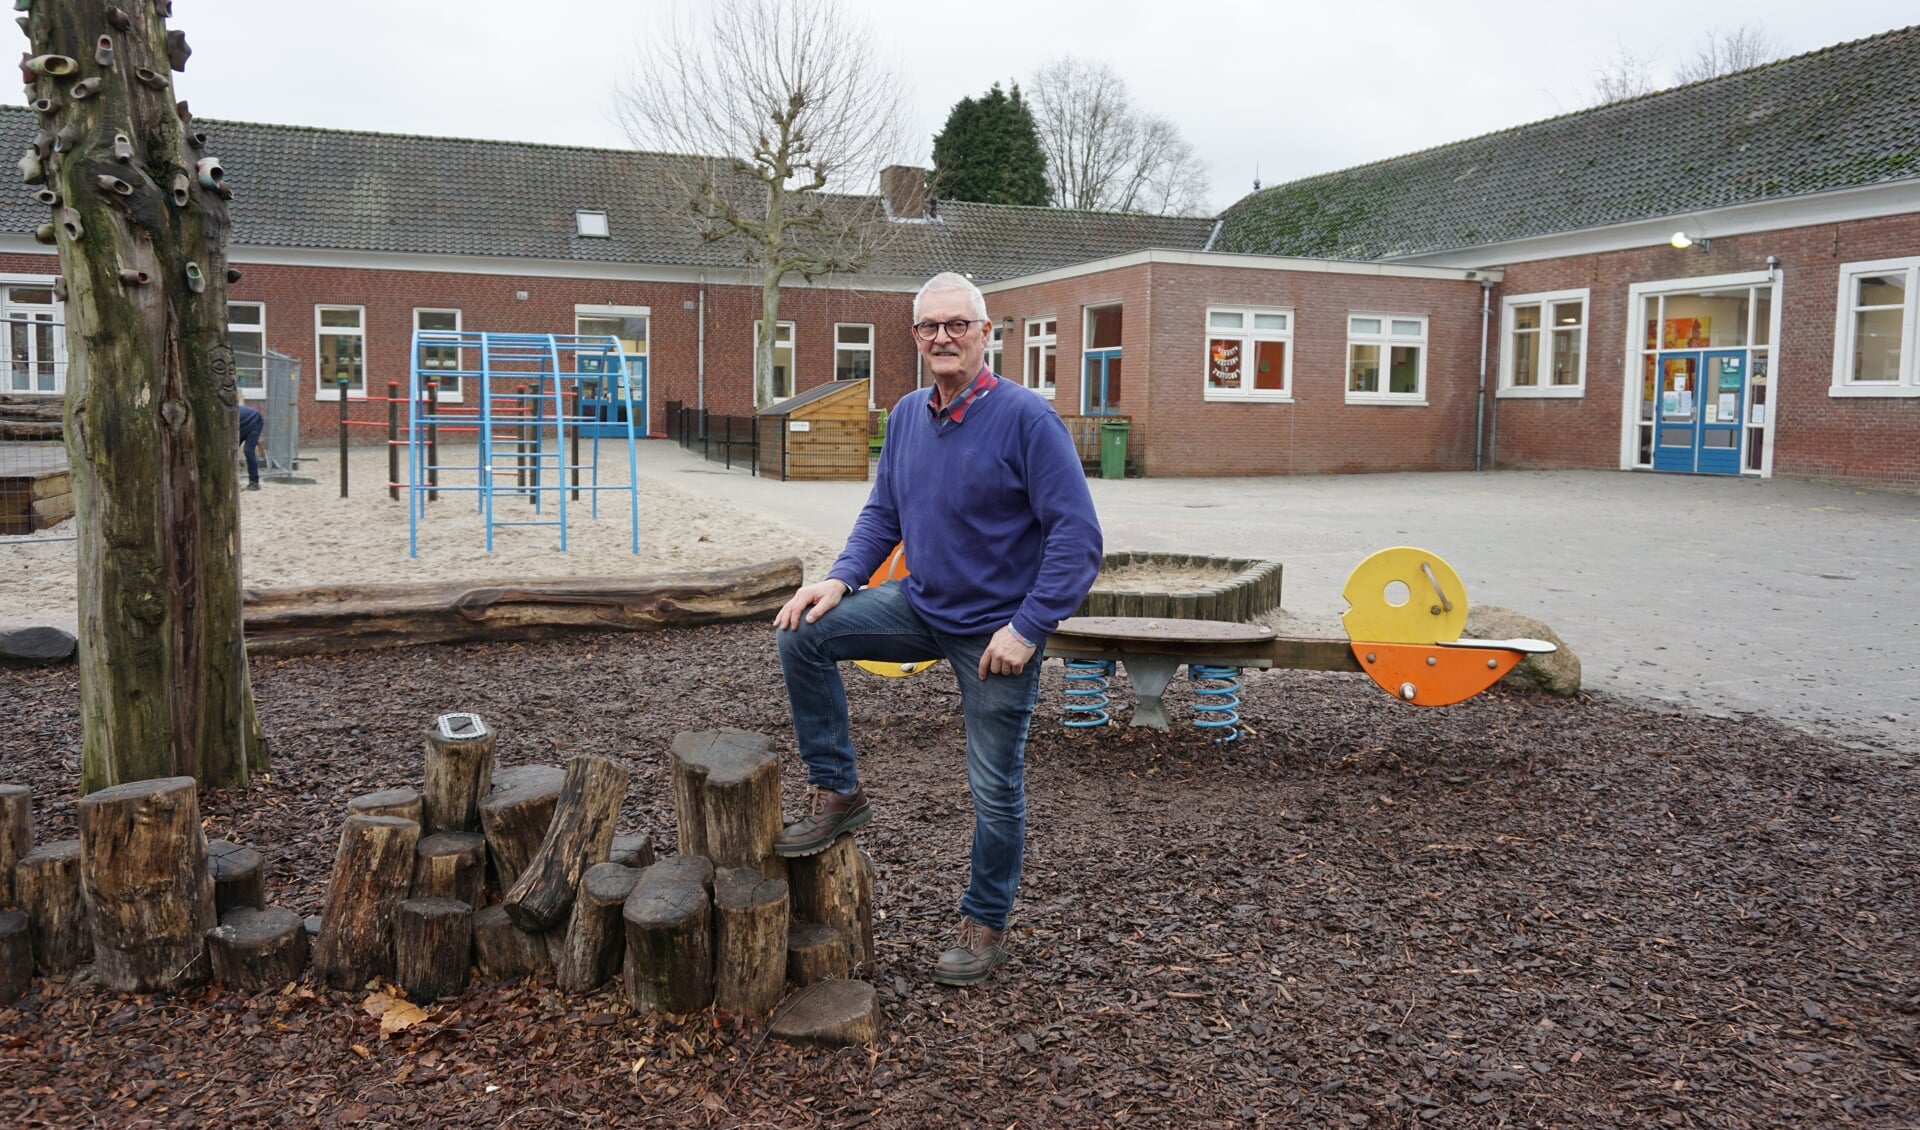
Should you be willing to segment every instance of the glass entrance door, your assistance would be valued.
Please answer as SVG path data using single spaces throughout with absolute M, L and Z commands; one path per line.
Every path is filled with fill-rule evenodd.
M 576 314 L 576 333 L 585 336 L 607 336 L 618 340 L 622 354 L 618 363 L 582 352 L 576 362 L 580 373 L 602 374 L 602 379 L 584 385 L 581 408 L 591 422 L 581 425 L 582 434 L 625 435 L 630 405 L 635 433 L 643 437 L 648 433 L 648 344 L 649 316 L 644 313 L 611 312 L 604 314 Z
M 1697 473 L 1738 474 L 1741 468 L 1740 451 L 1747 357 L 1746 350 L 1724 351 L 1669 351 L 1658 354 L 1659 385 L 1652 466 L 1655 470 Z

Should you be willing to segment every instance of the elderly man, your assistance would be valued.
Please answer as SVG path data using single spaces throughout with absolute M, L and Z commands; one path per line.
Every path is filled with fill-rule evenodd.
M 970 882 L 961 900 L 959 939 L 934 965 L 934 981 L 950 985 L 978 984 L 1005 960 L 1004 933 L 1021 872 L 1025 831 L 1024 746 L 1039 687 L 1040 648 L 1061 619 L 1075 611 L 1099 572 L 1102 536 L 1080 462 L 1065 425 L 1047 401 L 991 372 L 982 362 L 992 329 L 981 292 L 962 276 L 946 272 L 928 281 L 915 298 L 913 331 L 932 386 L 908 394 L 893 409 L 869 500 L 826 579 L 799 589 L 776 615 L 778 648 L 809 784 L 809 811 L 779 834 L 774 847 L 781 856 L 810 856 L 871 819 L 873 813 L 859 782 L 838 661 L 858 659 L 903 662 L 947 658 L 960 688 L 965 725 L 967 777 L 975 811 Z M 904 543 L 911 575 L 902 581 L 861 587 L 897 543 Z

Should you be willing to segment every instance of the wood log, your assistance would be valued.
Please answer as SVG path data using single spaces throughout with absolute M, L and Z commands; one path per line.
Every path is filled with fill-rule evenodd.
M 568 760 L 562 790 L 542 843 L 502 901 L 515 922 L 528 932 L 543 932 L 562 922 L 584 872 L 596 863 L 605 862 L 629 778 L 629 770 L 616 762 L 592 755 L 578 755 Z
M 791 921 L 787 930 L 787 979 L 796 987 L 804 987 L 822 980 L 848 977 L 850 971 L 849 949 L 844 938 L 837 930 L 813 922 Z
M 484 905 L 487 856 L 487 845 L 484 836 L 474 832 L 443 832 L 425 836 L 418 842 L 410 898 L 446 898 L 459 900 L 476 910 Z
M 798 991 L 790 997 L 770 1023 L 769 1034 L 786 1042 L 831 1047 L 870 1045 L 878 1039 L 880 1015 L 877 994 L 871 983 L 854 980 L 825 980 Z
M 27 914 L 18 910 L 0 910 L 0 1006 L 10 1005 L 26 993 L 29 988 L 34 968 L 31 934 Z
M 855 837 L 844 835 L 817 855 L 788 859 L 793 915 L 798 920 L 818 923 L 836 930 L 847 944 L 851 970 L 860 971 L 873 959 L 872 908 L 873 868 L 870 860 L 855 845 Z
M 205 933 L 218 923 L 205 837 L 200 825 L 196 781 L 189 775 L 131 782 L 102 789 L 80 799 L 75 809 L 83 858 L 82 876 L 94 937 L 94 978 L 107 988 L 122 992 L 166 992 L 205 981 L 212 972 L 205 958 Z
M 543 841 L 565 783 L 565 772 L 557 766 L 536 765 L 501 769 L 494 773 L 489 794 L 479 803 L 480 817 L 499 890 L 510 890 Z
M 252 993 L 277 990 L 299 979 L 309 965 L 311 943 L 303 920 L 293 912 L 279 907 L 266 908 L 240 907 L 223 913 L 219 924 L 208 931 L 206 937 L 215 979 L 232 989 Z
M 710 862 L 699 856 L 675 856 L 657 862 L 643 872 L 623 907 L 626 945 L 626 986 L 630 1002 L 637 1011 L 685 1013 L 705 1008 L 713 1001 L 713 976 L 710 895 L 714 872 Z
M 342 826 L 333 870 L 323 904 L 321 930 L 315 943 L 313 961 L 318 977 L 329 986 L 344 989 L 358 988 L 374 977 L 393 975 L 392 923 L 400 902 L 406 898 L 411 883 L 420 825 L 399 817 L 349 815 Z
M 756 1017 L 769 1015 L 785 993 L 789 899 L 786 880 L 767 877 L 755 868 L 743 867 L 719 870 L 716 874 L 713 898 L 714 924 L 714 1004 L 735 1013 Z
M 15 895 L 19 905 L 29 918 L 32 951 L 37 968 L 46 975 L 64 974 L 93 957 L 92 925 L 82 891 L 80 842 L 76 839 L 40 845 L 21 857 L 15 868 Z
M 653 864 L 657 860 L 651 835 L 646 833 L 615 835 L 610 843 L 608 861 L 630 868 L 642 869 Z
M 590 867 L 582 878 L 560 950 L 555 956 L 556 986 L 564 992 L 587 994 L 618 974 L 625 953 L 622 909 L 641 873 L 636 869 L 609 861 Z
M 213 882 L 216 913 L 222 922 L 227 912 L 238 908 L 266 909 L 263 858 L 257 850 L 231 841 L 220 840 L 208 842 L 207 853 L 208 870 Z
M 394 927 L 396 982 L 405 989 L 410 1000 L 421 1003 L 459 994 L 465 988 L 472 945 L 473 906 L 459 899 L 427 897 L 401 901 Z
M 501 906 L 493 905 L 475 912 L 471 918 L 474 960 L 483 976 L 496 981 L 508 981 L 529 975 L 552 964 L 549 946 L 544 936 L 529 934 L 519 929 Z
M 676 734 L 671 747 L 672 778 L 680 854 L 706 856 L 718 867 L 753 867 L 772 877 L 785 877 L 784 862 L 773 855 L 772 843 L 781 826 L 778 759 L 770 751 L 770 739 L 764 735 L 727 729 Z
M 378 791 L 353 798 L 347 804 L 348 815 L 367 815 L 396 817 L 411 820 L 417 824 L 424 824 L 424 797 L 419 790 L 405 787 Z
M 496 584 L 465 581 L 313 586 L 301 588 L 251 588 L 245 591 L 245 629 L 252 655 L 290 655 L 414 645 L 431 642 L 558 639 L 584 631 L 641 630 L 770 618 L 803 581 L 801 561 L 793 557 L 730 569 L 657 575 L 650 578 L 563 578 Z
M 18 861 L 32 849 L 32 797 L 30 788 L 26 785 L 3 783 L 0 787 L 0 907 L 15 905 L 13 882 L 14 868 Z
M 478 804 L 490 789 L 494 771 L 494 732 L 476 715 L 469 713 L 442 714 L 427 731 L 423 790 L 426 832 L 469 832 L 478 829 Z

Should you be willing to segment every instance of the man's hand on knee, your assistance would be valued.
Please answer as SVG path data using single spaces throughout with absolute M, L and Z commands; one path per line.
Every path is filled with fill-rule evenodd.
M 801 588 L 781 607 L 774 621 L 777 630 L 797 630 L 801 625 L 803 617 L 806 623 L 813 623 L 839 603 L 851 590 L 841 581 L 830 578 Z

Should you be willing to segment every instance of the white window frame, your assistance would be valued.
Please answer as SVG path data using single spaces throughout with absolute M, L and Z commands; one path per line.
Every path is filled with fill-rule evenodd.
M 1054 314 L 1026 319 L 1024 323 L 1022 379 L 1024 386 L 1050 401 L 1057 396 L 1058 360 L 1058 319 Z M 1037 362 L 1049 354 L 1053 355 L 1054 385 L 1042 387 L 1037 384 L 1039 374 L 1045 367 Z M 1042 332 L 1042 328 L 1051 322 L 1055 328 L 1050 332 Z
M 21 390 L 11 388 L 11 343 L 8 339 L 5 363 L 6 374 L 0 377 L 0 393 L 36 396 L 63 396 L 66 390 L 66 335 L 64 331 L 65 303 L 55 296 L 50 306 L 52 333 L 52 360 L 54 367 L 54 388 L 50 390 L 29 389 Z M 56 276 L 20 274 L 0 274 L 0 317 L 12 322 L 11 307 L 5 303 L 5 289 L 17 286 L 52 290 L 56 281 Z M 22 309 L 41 309 L 39 303 Z M 45 359 L 35 358 L 35 365 Z
M 784 330 L 787 336 L 787 345 L 792 362 L 788 376 L 788 393 L 784 396 L 777 396 L 769 403 L 779 403 L 797 394 L 797 369 L 798 365 L 797 332 L 793 321 L 782 319 L 776 323 L 774 339 L 775 353 L 777 358 L 780 345 L 780 334 Z M 766 408 L 769 404 L 758 404 L 758 365 L 759 361 L 758 342 L 764 319 L 754 319 L 752 323 L 752 334 L 750 341 L 754 377 L 753 386 L 757 408 Z
M 236 385 L 243 399 L 265 399 L 267 395 L 266 384 L 266 336 L 265 303 L 261 301 L 245 301 L 229 300 L 228 305 L 228 321 L 227 330 L 230 345 L 232 335 L 237 332 L 259 335 L 261 342 L 261 384 L 259 388 L 249 388 L 238 383 L 239 365 L 237 351 L 235 362 Z M 259 312 L 258 324 L 235 323 L 232 314 L 234 307 L 251 307 Z
M 1593 309 L 1589 288 L 1506 296 L 1502 301 L 1499 385 L 1495 396 L 1502 398 L 1583 398 L 1585 394 L 1585 375 L 1588 359 L 1588 333 Z M 1582 317 L 1577 329 L 1579 341 L 1579 367 L 1575 382 L 1569 385 L 1544 384 L 1529 386 L 1515 384 L 1515 347 L 1517 308 L 1537 304 L 1542 310 L 1541 324 L 1534 332 L 1541 338 L 1538 378 L 1551 378 L 1553 334 L 1565 331 L 1555 327 L 1552 318 L 1553 304 L 1579 301 L 1582 305 Z
M 576 222 L 576 235 L 582 238 L 611 239 L 610 222 L 607 211 L 595 209 L 577 209 L 575 214 Z M 597 227 L 600 230 L 589 230 Z
M 457 308 L 414 307 L 412 314 L 412 325 L 416 340 L 420 333 L 444 332 L 458 335 L 464 323 L 462 311 Z M 453 314 L 455 325 L 451 331 L 423 331 L 420 325 L 420 317 L 422 313 Z M 443 403 L 462 403 L 465 380 L 457 377 L 457 383 L 454 390 L 450 392 L 443 386 L 437 390 L 436 401 Z M 458 351 L 456 346 L 456 368 L 460 367 L 458 363 Z M 410 367 L 413 359 L 409 357 Z
M 1293 401 L 1294 331 L 1295 321 L 1293 308 L 1226 305 L 1208 305 L 1204 311 L 1202 346 L 1203 359 L 1202 380 L 1203 400 L 1211 402 L 1289 402 Z M 1254 344 L 1268 341 L 1285 343 L 1281 390 L 1251 388 L 1247 381 L 1253 375 L 1248 366 L 1255 353 Z M 1211 341 L 1230 339 L 1240 340 L 1242 350 L 1241 371 L 1242 387 L 1238 389 L 1215 388 L 1211 380 Z M 1243 326 L 1237 329 L 1214 328 L 1212 323 L 1215 313 L 1243 314 Z M 1277 316 L 1285 317 L 1286 329 L 1255 329 L 1256 316 Z
M 1429 351 L 1430 325 L 1428 315 L 1364 310 L 1353 310 L 1348 313 L 1347 346 L 1343 359 L 1342 379 L 1346 403 L 1419 407 L 1427 406 L 1426 379 Z M 1416 346 L 1419 350 L 1415 390 L 1410 393 L 1396 393 L 1388 391 L 1356 391 L 1351 388 L 1353 348 L 1357 345 L 1374 345 L 1382 350 L 1380 373 L 1382 384 L 1390 382 L 1390 351 L 1395 346 Z M 1353 320 L 1362 319 L 1380 319 L 1382 330 L 1377 334 L 1357 333 L 1353 327 Z M 1394 321 L 1418 321 L 1421 331 L 1417 338 L 1393 333 Z
M 1833 377 L 1829 392 L 1830 397 L 1920 397 L 1920 256 L 1843 264 L 1839 271 Z M 1902 273 L 1906 276 L 1906 294 L 1901 321 L 1902 329 L 1901 353 L 1897 379 L 1890 381 L 1857 381 L 1853 379 L 1852 366 L 1857 328 L 1856 308 L 1853 300 L 1859 276 Z
M 316 303 L 314 307 L 315 340 L 314 371 L 316 382 L 316 401 L 339 401 L 339 391 L 334 382 L 321 372 L 322 339 L 327 336 L 357 336 L 361 339 L 360 356 L 361 372 L 360 389 L 348 388 L 348 400 L 365 400 L 368 394 L 367 387 L 369 379 L 366 307 L 362 305 L 331 303 Z M 357 312 L 359 323 L 357 328 L 350 330 L 343 327 L 322 327 L 323 311 L 351 310 Z
M 1004 375 L 1002 368 L 1004 362 L 1005 334 L 1011 323 L 1007 322 L 995 322 L 991 324 L 988 342 L 983 359 L 989 370 L 998 375 Z

